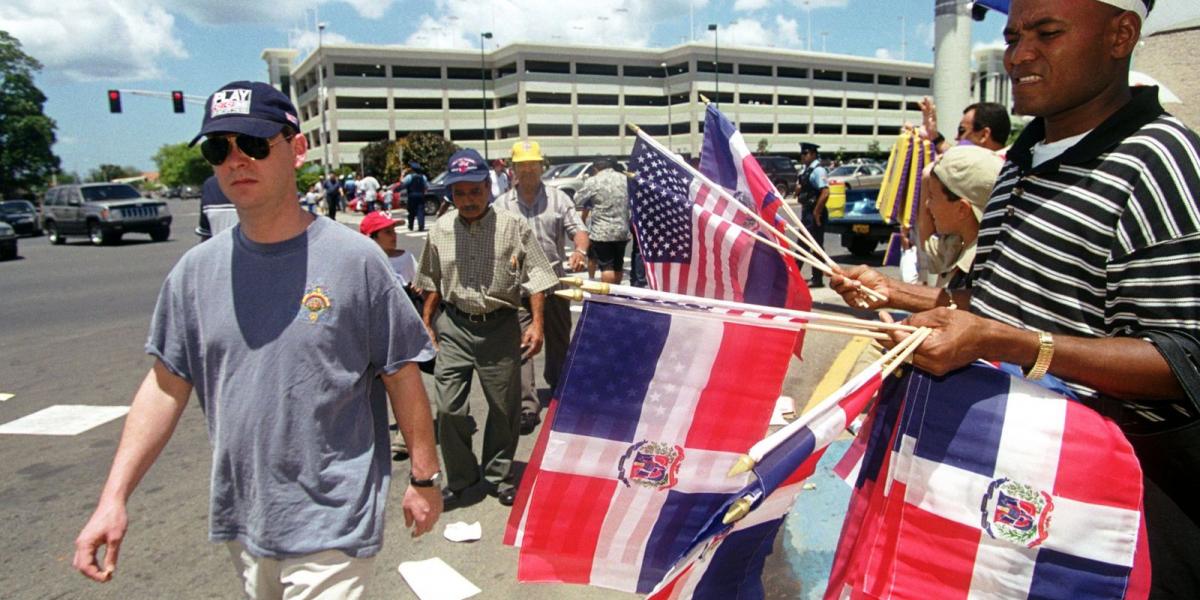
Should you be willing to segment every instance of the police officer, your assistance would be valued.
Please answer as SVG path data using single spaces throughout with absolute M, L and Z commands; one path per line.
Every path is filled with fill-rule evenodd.
M 796 190 L 801 209 L 801 221 L 819 245 L 824 245 L 824 229 L 828 214 L 826 207 L 829 191 L 826 169 L 821 165 L 818 153 L 819 146 L 814 143 L 801 143 L 801 162 L 804 166 L 799 175 Z M 824 287 L 823 274 L 813 268 L 809 285 L 810 289 Z

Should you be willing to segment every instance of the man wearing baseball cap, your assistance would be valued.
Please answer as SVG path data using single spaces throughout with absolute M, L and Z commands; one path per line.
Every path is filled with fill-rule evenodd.
M 827 172 L 820 162 L 818 145 L 808 142 L 800 143 L 801 149 L 800 161 L 803 166 L 797 180 L 796 191 L 801 210 L 801 220 L 803 225 L 813 236 L 818 245 L 823 245 L 825 225 L 828 215 L 826 204 L 830 192 L 827 180 Z M 808 284 L 812 288 L 824 288 L 823 273 L 813 269 Z
M 544 292 L 557 284 L 556 276 L 527 222 L 516 213 L 492 209 L 488 163 L 474 149 L 456 151 L 448 161 L 446 182 L 456 207 L 432 225 L 421 256 L 416 285 L 427 292 L 423 313 L 425 324 L 440 350 L 435 369 L 438 414 L 437 429 L 447 475 L 443 498 L 449 506 L 460 504 L 468 489 L 483 479 L 502 505 L 512 506 L 516 491 L 512 468 L 519 436 L 520 385 L 519 364 L 532 358 L 542 347 Z M 478 373 L 488 408 L 481 456 L 477 459 L 472 450 L 472 427 L 468 399 L 473 373 Z M 532 323 L 523 330 L 516 314 L 524 296 L 528 298 Z M 439 304 L 444 310 L 436 315 Z
M 892 285 L 882 277 L 861 277 L 867 269 L 855 268 L 832 282 L 849 304 L 872 304 L 855 292 L 857 285 L 868 285 L 914 313 L 907 323 L 935 329 L 914 355 L 917 366 L 941 375 L 978 359 L 1013 363 L 1028 369 L 1027 378 L 1038 379 L 1049 373 L 1065 381 L 1083 402 L 1111 418 L 1127 435 L 1142 467 L 1145 522 L 1152 569 L 1151 598 L 1200 598 L 1200 495 L 1191 475 L 1200 470 L 1200 340 L 1200 219 L 1196 194 L 1200 180 L 1200 136 L 1161 108 L 1157 88 L 1130 88 L 1128 69 L 1153 0 L 1013 0 L 1005 31 L 1005 67 L 1011 79 L 1015 113 L 1036 116 L 1013 144 L 984 212 L 970 289 L 948 292 Z
M 442 509 L 436 483 L 439 471 L 427 398 L 415 363 L 432 357 L 435 352 L 418 316 L 373 242 L 332 220 L 311 215 L 296 202 L 295 170 L 303 164 L 308 145 L 297 132 L 296 112 L 288 98 L 268 84 L 242 81 L 226 85 L 209 97 L 200 134 L 202 155 L 213 167 L 220 188 L 235 206 L 240 222 L 187 252 L 167 277 L 152 318 L 146 350 L 156 360 L 134 398 L 113 464 L 97 508 L 75 542 L 74 566 L 89 578 L 104 582 L 112 577 L 127 524 L 126 501 L 168 440 L 194 390 L 207 420 L 212 452 L 209 539 L 226 544 L 249 598 L 279 598 L 303 588 L 342 598 L 361 598 L 383 540 L 384 508 L 391 470 L 386 403 L 390 401 L 411 455 L 410 485 L 404 494 L 405 520 L 419 536 L 432 528 Z M 97 555 L 101 546 L 106 547 L 102 568 Z
M 567 261 L 572 271 L 581 271 L 586 265 L 586 258 L 590 242 L 587 230 L 570 196 L 553 186 L 545 185 L 542 180 L 544 158 L 536 141 L 521 141 L 512 146 L 512 161 L 515 172 L 515 185 L 496 200 L 496 207 L 519 216 L 528 223 L 558 277 L 566 276 L 562 263 Z M 570 302 L 550 293 L 545 300 L 545 354 L 543 376 L 551 390 L 557 386 L 571 333 Z M 526 360 L 521 369 L 521 433 L 531 433 L 540 421 L 541 404 L 536 392 L 536 374 L 532 360 Z M 525 300 L 521 316 L 522 325 L 528 327 L 531 321 L 529 303 Z M 575 247 L 568 257 L 563 253 L 568 237 Z

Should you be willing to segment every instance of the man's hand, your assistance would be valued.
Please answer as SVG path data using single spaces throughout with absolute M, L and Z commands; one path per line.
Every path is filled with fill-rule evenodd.
M 568 259 L 568 264 L 570 272 L 578 272 L 583 270 L 586 266 L 586 254 L 582 251 L 577 249 L 572 252 Z
M 941 307 L 913 315 L 904 322 L 915 327 L 930 327 L 934 332 L 923 342 L 914 355 L 914 365 L 939 376 L 967 365 L 983 356 L 982 348 L 988 343 L 988 331 L 992 322 L 962 310 Z M 897 341 L 910 334 L 905 332 L 893 332 L 893 339 Z
M 443 503 L 440 489 L 436 486 L 426 487 L 417 487 L 410 485 L 406 490 L 402 503 L 405 519 L 406 527 L 412 527 L 412 537 L 418 537 L 432 530 L 443 511 Z
M 427 332 L 432 342 L 433 346 L 435 350 L 440 352 L 440 347 L 437 334 L 435 329 L 430 323 L 426 322 L 424 324 Z
M 537 354 L 541 349 L 543 342 L 543 333 L 540 327 L 532 324 L 523 331 L 521 343 L 522 355 L 522 360 L 527 360 Z
M 106 582 L 111 579 L 116 569 L 120 545 L 127 530 L 128 520 L 124 504 L 116 502 L 102 502 L 93 514 L 76 539 L 73 566 L 85 576 L 98 582 Z M 98 553 L 101 546 L 105 547 L 104 564 L 103 570 L 99 567 Z
M 843 300 L 849 306 L 874 310 L 888 306 L 887 301 L 881 301 L 863 292 L 862 288 L 868 288 L 878 293 L 884 298 L 890 298 L 893 291 L 889 284 L 889 279 L 877 271 L 861 264 L 846 271 L 835 269 L 830 279 L 830 284 L 833 290 L 842 296 Z
M 817 208 L 813 210 L 813 220 L 815 227 L 820 227 L 823 225 L 822 220 L 822 210 Z
M 925 130 L 926 139 L 932 141 L 938 134 L 938 128 L 936 106 L 931 98 L 927 96 L 920 101 L 920 107 L 923 119 L 922 124 Z

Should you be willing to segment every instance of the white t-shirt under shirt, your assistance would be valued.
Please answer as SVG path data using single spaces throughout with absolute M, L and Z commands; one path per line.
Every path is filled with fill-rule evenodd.
M 396 256 L 389 256 L 389 261 L 396 276 L 399 282 L 402 287 L 407 286 L 413 282 L 416 276 L 417 263 L 412 252 L 408 251 Z
M 1089 130 L 1080 134 L 1049 143 L 1042 141 L 1037 142 L 1031 149 L 1033 158 L 1032 165 L 1036 167 L 1059 156 L 1089 134 L 1093 130 Z

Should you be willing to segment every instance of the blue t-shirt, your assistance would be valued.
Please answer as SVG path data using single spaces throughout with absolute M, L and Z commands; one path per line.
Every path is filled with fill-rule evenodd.
M 382 545 L 385 502 L 390 476 L 387 400 L 378 374 L 395 372 L 406 363 L 428 360 L 435 354 L 421 321 L 375 242 L 325 218 L 317 218 L 300 236 L 276 244 L 259 244 L 246 239 L 239 225 L 188 251 L 164 281 L 145 350 L 192 384 L 206 417 L 213 460 L 210 505 L 210 540 L 241 542 L 255 556 L 286 558 L 337 548 L 354 558 L 375 555 Z

